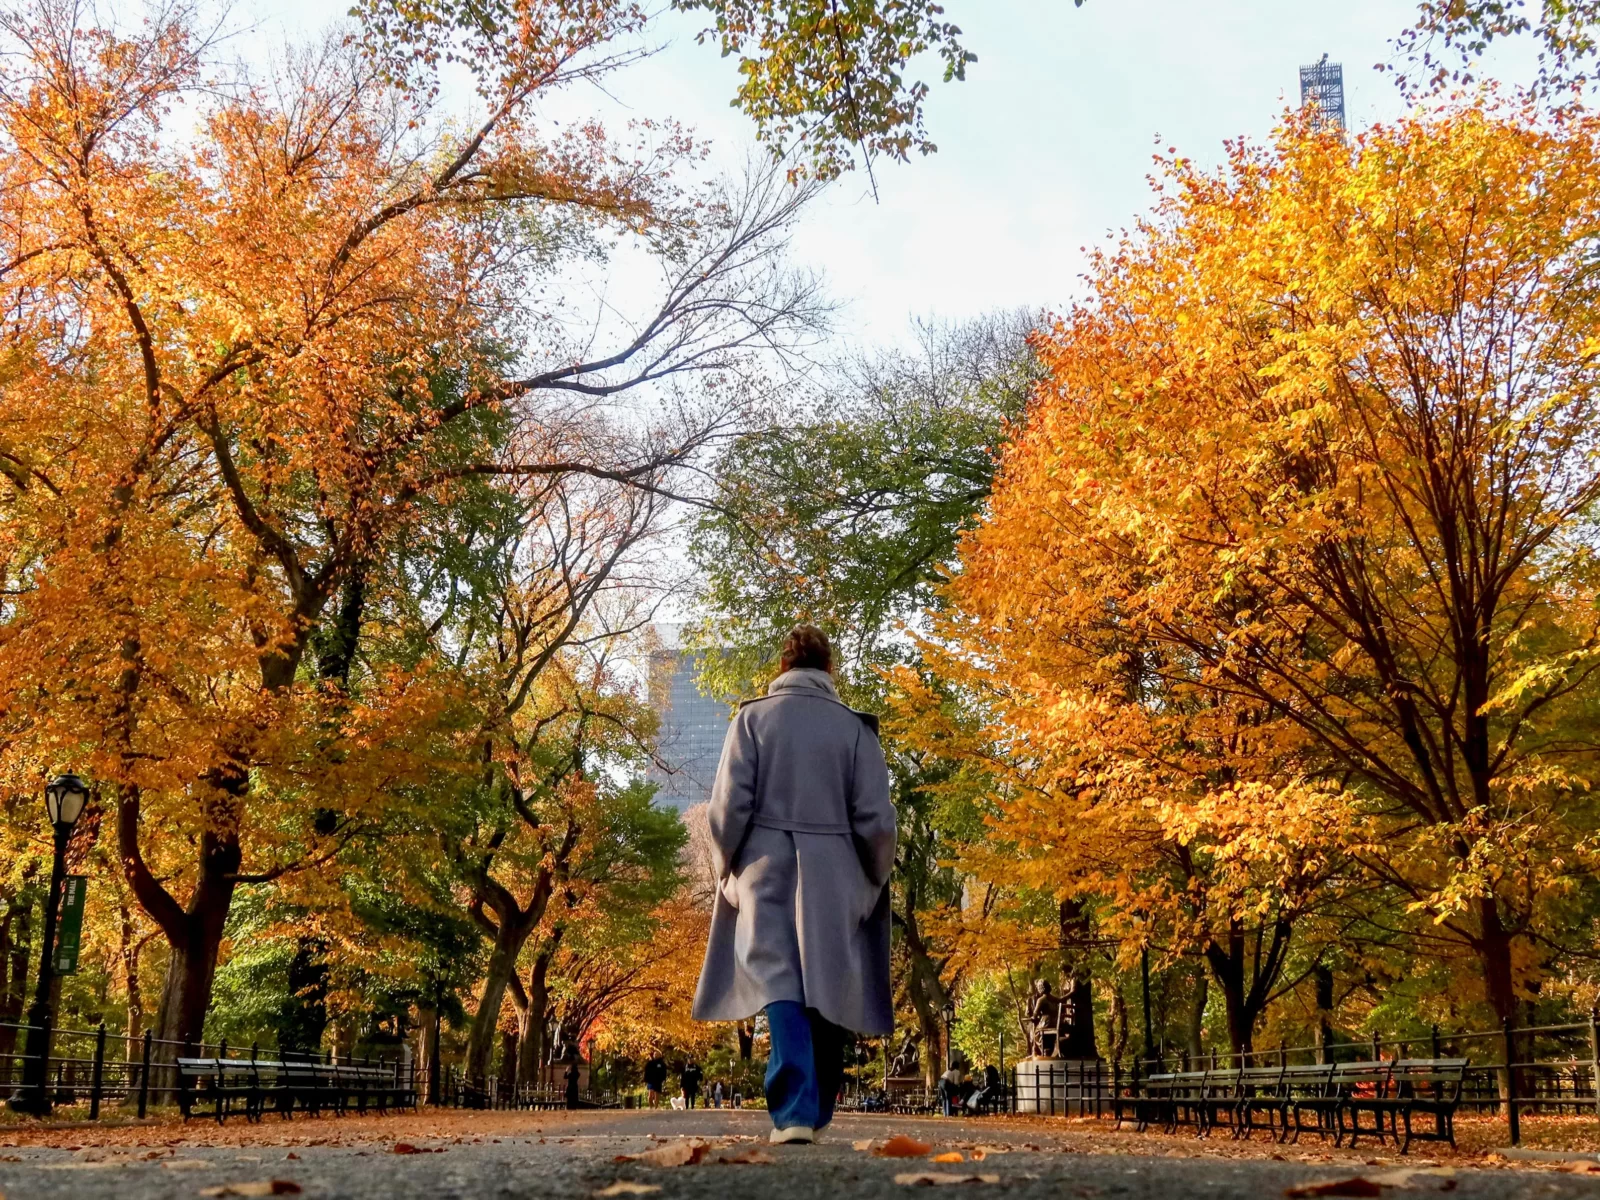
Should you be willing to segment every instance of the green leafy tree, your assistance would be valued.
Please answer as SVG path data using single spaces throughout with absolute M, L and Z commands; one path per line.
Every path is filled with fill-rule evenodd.
M 864 357 L 842 365 L 817 396 L 806 397 L 778 421 L 731 444 L 716 469 L 717 505 L 696 526 L 689 551 L 702 579 L 701 606 L 707 617 L 691 637 L 703 652 L 702 686 L 712 695 L 746 694 L 776 671 L 776 648 L 792 623 L 807 619 L 828 630 L 836 647 L 836 673 L 843 697 L 862 708 L 884 708 L 886 669 L 919 663 L 905 627 L 937 600 L 935 585 L 962 532 L 972 525 L 992 487 L 994 454 L 1008 424 L 1022 412 L 1038 372 L 1026 340 L 1035 321 L 1025 313 L 1010 313 L 959 326 L 921 325 L 917 350 Z M 886 728 L 886 746 L 900 819 L 894 914 L 902 992 L 923 1035 L 925 1072 L 935 1072 L 943 1039 L 941 1010 L 949 997 L 956 964 L 926 923 L 928 914 L 958 909 L 963 883 L 947 864 L 956 843 L 981 831 L 981 817 L 968 791 L 949 787 L 950 764 L 898 743 Z
M 1538 88 L 1553 96 L 1562 93 L 1577 94 L 1590 83 L 1599 44 L 1595 33 L 1600 27 L 1600 4 L 1593 0 L 1461 0 L 1423 0 L 1417 22 L 1397 39 L 1398 49 L 1425 73 L 1426 80 L 1436 86 L 1450 79 L 1468 83 L 1472 77 L 1472 63 L 1496 42 L 1512 38 L 1531 37 L 1539 44 Z

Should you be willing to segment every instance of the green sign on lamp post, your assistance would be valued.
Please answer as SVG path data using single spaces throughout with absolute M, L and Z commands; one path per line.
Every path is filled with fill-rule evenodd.
M 59 933 L 54 955 L 52 971 L 57 975 L 75 974 L 79 959 L 88 877 L 80 875 L 69 875 L 64 880 L 59 921 Z

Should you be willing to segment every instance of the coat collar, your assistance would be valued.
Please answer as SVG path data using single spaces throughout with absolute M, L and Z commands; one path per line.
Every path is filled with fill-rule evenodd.
M 767 690 L 769 696 L 796 691 L 806 691 L 824 694 L 829 698 L 837 701 L 839 699 L 834 682 L 830 673 L 819 669 L 797 668 L 785 672 L 772 681 Z
M 821 670 L 803 668 L 791 670 L 780 675 L 770 683 L 765 698 L 791 694 L 810 695 L 827 699 L 844 706 L 844 702 L 839 698 L 831 673 Z M 879 735 L 879 718 L 874 714 L 850 709 L 875 735 Z M 750 700 L 742 704 L 760 703 L 760 700 Z

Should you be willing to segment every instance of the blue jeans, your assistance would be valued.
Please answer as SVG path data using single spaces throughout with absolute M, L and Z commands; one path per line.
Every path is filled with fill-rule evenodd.
M 818 1131 L 830 1123 L 843 1075 L 843 1052 L 847 1033 L 824 1019 L 819 1012 L 792 1001 L 778 1001 L 765 1006 L 772 1041 L 764 1085 L 770 1117 L 778 1130 L 804 1125 Z

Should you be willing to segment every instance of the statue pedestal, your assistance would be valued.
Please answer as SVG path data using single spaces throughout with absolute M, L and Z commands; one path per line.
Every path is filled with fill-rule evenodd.
M 542 1064 L 538 1084 L 541 1089 L 564 1093 L 566 1086 L 566 1075 L 569 1063 L 564 1062 Z M 579 1062 L 579 1092 L 584 1095 L 588 1092 L 590 1083 L 590 1064 Z
M 1015 1112 L 1020 1113 L 1062 1115 L 1093 1115 L 1106 1110 L 1113 1095 L 1113 1082 L 1108 1065 L 1101 1059 L 1064 1059 L 1029 1057 L 1015 1063 Z

